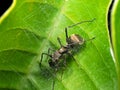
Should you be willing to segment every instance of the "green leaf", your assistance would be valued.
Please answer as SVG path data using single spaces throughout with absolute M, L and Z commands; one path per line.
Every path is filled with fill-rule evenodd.
M 92 90 L 117 90 L 118 86 L 117 79 L 117 75 L 114 62 L 110 52 L 110 45 L 109 38 L 106 21 L 108 8 L 110 0 L 100 0 L 96 1 L 96 0 L 91 1 L 87 0 L 14 0 L 12 7 L 4 15 L 0 20 L 1 24 L 0 25 L 0 80 L 0 89 L 4 89 L 35 90 Z M 39 68 L 40 57 L 43 52 L 47 53 L 48 48 L 59 49 L 60 47 L 56 37 L 60 37 L 63 44 L 65 45 L 65 35 L 64 28 L 75 23 L 86 20 L 90 20 L 95 19 L 92 23 L 85 23 L 74 27 L 68 30 L 69 35 L 74 34 L 78 34 L 87 40 L 91 38 L 96 37 L 94 40 L 86 42 L 81 48 L 77 50 L 74 54 L 75 61 L 70 57 L 67 58 L 67 64 L 64 71 L 59 71 L 55 73 L 48 64 L 48 59 L 44 56 L 42 63 L 42 68 L 46 68 L 42 70 Z
M 120 34 L 120 30 L 119 32 L 120 24 L 120 17 L 119 19 L 120 13 L 120 1 L 118 0 L 119 1 L 116 0 L 114 4 L 113 10 L 112 11 L 112 15 L 111 19 L 112 19 L 111 25 L 112 29 L 112 36 L 113 46 L 115 58 L 116 61 L 115 62 L 117 70 L 119 82 L 120 85 L 120 55 L 119 57 L 120 50 L 120 46 L 119 48 L 120 44 L 120 40 L 119 42 Z

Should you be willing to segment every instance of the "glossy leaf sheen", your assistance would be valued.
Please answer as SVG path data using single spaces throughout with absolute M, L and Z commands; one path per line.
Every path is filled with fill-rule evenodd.
M 120 26 L 120 17 L 119 19 L 120 13 L 120 1 L 118 0 L 119 1 L 116 0 L 112 11 L 112 19 L 111 17 L 112 21 L 111 23 L 112 27 L 111 25 L 112 29 L 112 37 L 114 52 L 115 53 L 114 56 L 115 54 L 116 66 L 118 75 L 119 85 L 120 83 L 120 54 L 119 56 L 120 50 L 120 46 L 119 48 L 120 44 L 120 40 L 119 42 L 120 34 L 120 30 L 119 32 Z M 120 87 L 119 88 L 120 90 Z
M 114 63 L 111 56 L 110 51 L 110 47 L 108 33 L 106 23 L 107 11 L 110 1 L 108 0 L 97 0 L 99 1 L 93 0 L 92 1 L 86 0 L 16 0 L 16 3 L 13 9 L 5 19 L 4 19 L 0 25 L 0 83 L 0 89 L 6 89 L 35 90 L 52 90 L 53 86 L 53 81 L 55 80 L 54 90 L 117 90 L 117 77 Z M 88 38 L 96 37 L 94 40 L 86 42 L 81 48 L 77 49 L 74 55 L 76 62 L 70 57 L 67 58 L 67 65 L 64 71 L 62 76 L 61 71 L 59 71 L 55 76 L 55 72 L 52 71 L 48 65 L 47 59 L 45 56 L 42 63 L 42 67 L 47 69 L 41 70 L 38 63 L 40 60 L 40 56 L 42 52 L 47 52 L 47 48 L 53 48 L 55 49 L 60 47 L 56 37 L 60 37 L 63 44 L 65 44 L 65 37 L 64 28 L 67 26 L 82 21 L 95 19 L 92 23 L 85 23 L 74 27 L 68 30 L 69 35 L 75 33 L 80 35 L 87 40 Z M 61 74 L 63 79 L 61 81 Z

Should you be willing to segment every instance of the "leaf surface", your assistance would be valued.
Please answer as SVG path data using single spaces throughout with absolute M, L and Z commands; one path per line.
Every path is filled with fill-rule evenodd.
M 117 70 L 118 77 L 119 83 L 120 85 L 120 55 L 119 57 L 120 50 L 120 46 L 119 48 L 120 44 L 120 40 L 119 42 L 120 34 L 120 30 L 119 32 L 120 24 L 120 17 L 119 19 L 120 13 L 120 1 L 118 0 L 119 1 L 116 0 L 114 4 L 114 6 L 112 10 L 112 14 L 111 21 L 112 19 L 111 23 L 112 37 L 113 46 L 115 58 L 115 62 Z M 120 87 L 119 88 L 120 90 Z
M 70 90 L 117 90 L 117 76 L 114 63 L 112 57 L 110 53 L 110 45 L 106 21 L 108 8 L 110 0 L 104 0 L 106 1 L 101 0 L 95 1 L 97 0 L 88 1 L 90 0 L 20 0 L 14 0 L 13 6 L 10 13 L 3 19 L 1 19 L 0 30 L 0 74 L 0 88 L 8 89 L 33 90 L 54 90 Z M 65 39 L 65 35 L 64 28 L 75 23 L 86 20 L 90 20 L 95 19 L 92 23 L 86 23 L 73 27 L 68 30 L 69 35 L 74 34 L 78 34 L 86 40 L 91 38 L 96 37 L 94 40 L 86 42 L 81 48 L 76 50 L 74 54 L 75 61 L 70 57 L 67 58 L 67 64 L 63 73 L 63 75 L 61 71 L 56 73 L 52 71 L 48 64 L 48 59 L 45 57 L 43 58 L 42 65 L 46 70 L 41 70 L 39 66 L 40 57 L 43 52 L 47 52 L 48 48 L 59 49 L 60 47 L 56 37 L 60 37 L 63 44 L 66 45 Z M 54 80 L 56 82 L 53 84 Z

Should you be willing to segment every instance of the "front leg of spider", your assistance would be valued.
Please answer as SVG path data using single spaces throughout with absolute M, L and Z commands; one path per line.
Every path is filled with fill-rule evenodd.
M 59 37 L 57 37 L 58 42 L 60 46 L 60 47 L 64 47 L 63 46 Z
M 70 41 L 68 35 L 67 29 L 68 29 L 66 26 L 65 31 L 66 41 L 69 45 Z

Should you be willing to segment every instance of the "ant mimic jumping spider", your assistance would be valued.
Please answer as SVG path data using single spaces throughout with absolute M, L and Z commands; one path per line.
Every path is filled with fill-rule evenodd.
M 83 21 L 72 25 L 65 28 L 66 43 L 68 43 L 66 45 L 62 45 L 62 44 L 59 37 L 57 39 L 60 45 L 60 48 L 59 49 L 55 51 L 52 49 L 48 49 L 48 53 L 42 53 L 41 55 L 41 59 L 39 65 L 40 63 L 40 68 L 41 66 L 42 60 L 44 55 L 46 55 L 50 57 L 49 61 L 48 59 L 49 66 L 55 70 L 56 72 L 61 66 L 65 66 L 66 64 L 66 57 L 64 56 L 69 55 L 70 56 L 75 60 L 72 54 L 70 53 L 73 49 L 75 47 L 79 45 L 81 46 L 82 45 L 87 41 L 83 39 L 85 38 L 83 38 L 77 34 L 73 34 L 70 36 L 68 36 L 68 31 L 67 33 L 68 28 L 71 28 L 79 24 L 81 24 L 87 22 L 92 22 L 94 19 L 93 20 Z M 50 54 L 50 52 L 49 54 L 50 50 L 54 51 L 54 53 Z M 92 40 L 96 37 L 94 37 L 88 40 Z

